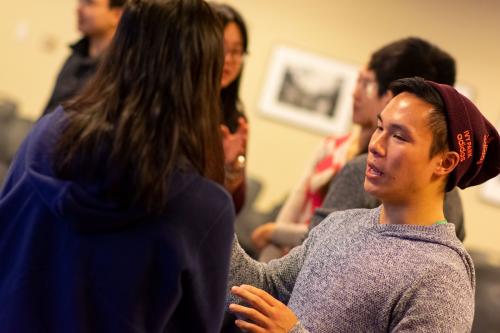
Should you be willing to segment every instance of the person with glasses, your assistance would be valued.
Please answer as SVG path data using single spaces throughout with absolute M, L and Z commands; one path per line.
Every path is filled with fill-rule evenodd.
M 370 136 L 376 126 L 377 115 L 390 99 L 391 93 L 388 88 L 390 82 L 404 75 L 408 76 L 416 75 L 453 86 L 455 82 L 455 63 L 452 57 L 444 51 L 422 39 L 414 38 L 407 38 L 390 44 L 374 53 L 367 67 L 360 71 L 358 83 L 354 96 L 353 118 L 357 123 L 364 124 L 366 136 Z M 366 145 L 362 145 L 360 149 L 362 153 L 347 163 L 329 185 L 328 191 L 322 205 L 315 212 L 308 227 L 313 228 L 318 224 L 329 214 L 335 211 L 357 208 L 375 208 L 382 203 L 363 189 L 367 157 Z M 448 221 L 454 224 L 457 236 L 462 242 L 465 238 L 464 219 L 462 205 L 458 191 L 455 189 L 446 193 L 444 204 L 444 211 Z
M 376 127 L 377 116 L 393 96 L 387 87 L 393 80 L 411 76 L 419 76 L 442 83 L 451 85 L 455 84 L 455 61 L 450 55 L 436 46 L 420 38 L 410 37 L 395 41 L 383 46 L 372 54 L 367 65 L 360 70 L 353 94 L 353 107 L 352 120 L 360 129 L 359 137 L 346 139 L 340 144 L 331 137 L 325 139 L 319 151 L 301 180 L 288 198 L 278 216 L 276 223 L 267 223 L 257 228 L 253 234 L 255 246 L 262 249 L 260 260 L 265 262 L 281 256 L 291 248 L 302 243 L 310 229 L 331 211 L 352 208 L 374 208 L 381 203 L 364 192 L 362 185 L 364 177 L 363 165 L 356 167 L 357 174 L 338 177 L 352 168 L 352 163 L 366 163 L 366 154 L 369 140 Z M 458 191 L 454 190 L 446 195 L 445 212 L 450 222 L 456 223 L 457 236 L 463 241 L 464 235 L 462 207 Z M 347 183 L 342 192 L 333 190 L 331 185 L 340 178 Z
M 223 114 L 223 118 L 221 126 L 225 156 L 225 168 L 226 172 L 225 185 L 226 189 L 232 194 L 234 204 L 237 213 L 241 210 L 245 201 L 246 178 L 246 155 L 248 135 L 248 124 L 244 113 L 243 106 L 239 97 L 239 91 L 243 68 L 245 55 L 247 54 L 248 42 L 248 37 L 246 25 L 241 15 L 232 7 L 226 4 L 212 3 L 212 5 L 221 18 L 224 26 L 224 63 L 221 80 L 221 93 L 220 95 Z

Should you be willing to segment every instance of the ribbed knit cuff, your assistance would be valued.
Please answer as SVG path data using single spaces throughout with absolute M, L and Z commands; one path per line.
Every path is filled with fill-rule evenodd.
M 295 325 L 290 329 L 288 333 L 308 333 L 309 331 L 302 325 L 300 321 L 297 321 Z

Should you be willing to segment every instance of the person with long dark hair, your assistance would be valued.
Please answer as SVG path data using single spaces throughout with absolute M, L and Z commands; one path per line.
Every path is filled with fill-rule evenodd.
M 234 206 L 224 187 L 224 157 L 220 127 L 220 80 L 223 63 L 223 31 L 219 16 L 203 0 L 132 0 L 126 7 L 114 38 L 95 76 L 80 95 L 40 120 L 22 145 L 13 163 L 0 196 L 0 304 L 1 331 L 9 332 L 219 332 L 222 323 L 231 243 L 233 237 Z
M 245 179 L 246 151 L 248 132 L 248 126 L 241 101 L 239 97 L 239 90 L 244 62 L 244 58 L 248 51 L 248 35 L 246 25 L 241 15 L 232 7 L 226 4 L 212 3 L 213 7 L 221 17 L 224 28 L 224 63 L 221 80 L 221 101 L 223 114 L 223 118 L 221 127 L 223 135 L 223 142 L 225 157 L 225 168 L 226 172 L 225 181 L 225 187 L 232 194 L 236 212 L 240 212 L 245 200 Z

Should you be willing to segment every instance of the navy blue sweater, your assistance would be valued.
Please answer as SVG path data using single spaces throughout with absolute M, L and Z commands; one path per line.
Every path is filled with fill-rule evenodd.
M 52 169 L 53 148 L 58 136 L 60 119 L 64 118 L 64 111 L 60 108 L 38 122 L 19 150 L 0 195 L 0 332 L 218 332 L 221 326 L 233 230 L 234 208 L 230 197 L 223 188 L 195 173 L 177 172 L 170 185 L 169 202 L 162 217 L 151 217 L 135 208 L 125 212 L 109 201 L 99 198 L 99 184 L 85 184 L 59 179 Z

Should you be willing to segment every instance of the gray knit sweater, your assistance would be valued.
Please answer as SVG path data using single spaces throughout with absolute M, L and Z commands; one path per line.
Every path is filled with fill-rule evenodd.
M 370 210 L 359 209 L 333 213 L 317 227 L 313 229 L 303 245 L 296 247 L 286 256 L 266 264 L 260 263 L 248 257 L 235 240 L 233 248 L 229 285 L 250 284 L 267 291 L 290 307 L 300 320 L 291 332 L 469 332 L 473 321 L 475 277 L 472 261 L 456 236 L 453 224 L 427 226 L 379 224 L 380 208 Z M 238 301 L 229 296 L 228 302 Z

